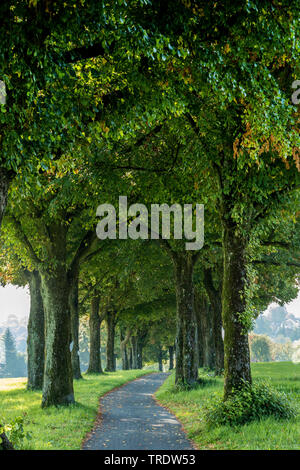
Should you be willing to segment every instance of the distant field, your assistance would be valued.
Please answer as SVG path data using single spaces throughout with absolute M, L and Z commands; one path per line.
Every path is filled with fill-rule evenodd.
M 84 380 L 74 381 L 75 395 L 77 403 L 68 407 L 51 407 L 44 410 L 41 409 L 41 392 L 26 391 L 26 378 L 0 379 L 0 422 L 2 417 L 5 423 L 18 416 L 24 416 L 24 428 L 31 433 L 32 439 L 24 442 L 24 449 L 45 450 L 72 450 L 80 449 L 83 438 L 92 429 L 99 406 L 99 397 L 112 389 L 149 372 L 144 370 L 132 370 L 128 371 L 119 371 L 102 375 L 84 375 Z
M 27 380 L 28 379 L 23 377 L 21 378 L 1 378 L 0 381 L 0 391 L 12 390 L 17 388 L 20 389 L 20 385 L 22 385 L 25 387 Z
M 214 449 L 253 450 L 274 450 L 279 449 L 292 450 L 300 450 L 300 365 L 289 362 L 273 363 L 252 363 L 252 369 L 253 377 L 267 379 L 274 387 L 285 392 L 298 407 L 298 415 L 296 419 L 278 421 L 273 418 L 269 418 L 233 428 L 226 426 L 220 426 L 210 430 L 207 429 L 203 420 L 203 406 L 214 393 L 221 395 L 223 387 L 223 378 L 211 378 L 211 383 L 202 388 L 188 392 L 173 392 L 172 387 L 174 383 L 174 375 L 170 376 L 156 394 L 156 397 L 161 404 L 169 408 L 183 424 L 189 438 L 193 440 L 199 449 Z

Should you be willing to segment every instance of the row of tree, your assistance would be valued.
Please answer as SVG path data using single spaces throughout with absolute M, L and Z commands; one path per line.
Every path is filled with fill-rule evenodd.
M 0 70 L 7 87 L 7 105 L 1 105 L 0 217 L 2 224 L 2 277 L 8 282 L 29 283 L 31 298 L 28 345 L 29 385 L 37 380 L 43 384 L 42 406 L 73 403 L 74 399 L 73 378 L 80 378 L 78 329 L 80 309 L 90 300 L 91 356 L 99 371 L 99 326 L 105 317 L 109 329 L 107 351 L 113 351 L 114 333 L 117 320 L 122 324 L 122 352 L 126 363 L 126 347 L 131 336 L 132 354 L 138 361 L 140 340 L 149 328 L 171 330 L 175 298 L 176 312 L 176 383 L 191 386 L 198 382 L 198 364 L 206 364 L 225 374 L 224 399 L 251 381 L 248 332 L 256 315 L 271 300 L 291 300 L 296 294 L 295 280 L 299 274 L 299 117 L 297 108 L 291 101 L 291 84 L 298 70 L 299 11 L 297 0 L 264 6 L 261 1 L 229 3 L 223 0 L 214 4 L 181 0 L 142 1 L 101 3 L 97 1 L 50 3 L 40 0 L 36 2 L 1 2 L 0 13 L 4 20 L 0 30 L 2 60 Z M 95 210 L 99 203 L 107 202 L 117 207 L 119 195 L 127 195 L 129 203 L 205 204 L 205 243 L 201 250 L 187 251 L 183 240 L 172 239 L 144 240 L 97 240 Z M 142 238 L 141 217 L 135 223 L 136 238 Z M 110 354 L 105 368 L 111 371 L 114 367 Z

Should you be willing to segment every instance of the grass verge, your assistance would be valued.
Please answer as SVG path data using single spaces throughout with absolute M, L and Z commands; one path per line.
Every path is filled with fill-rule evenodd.
M 223 379 L 210 377 L 206 374 L 207 384 L 190 391 L 174 391 L 174 377 L 173 373 L 156 393 L 156 400 L 166 407 L 181 421 L 188 436 L 195 444 L 198 449 L 237 450 L 300 450 L 300 412 L 295 419 L 279 420 L 271 417 L 232 427 L 227 425 L 208 427 L 204 420 L 204 409 L 208 404 L 213 396 L 221 396 L 223 389 Z M 280 363 L 252 363 L 252 374 L 254 379 L 267 379 L 277 390 L 285 392 L 295 405 L 300 404 L 300 364 L 295 364 L 288 362 Z M 200 370 L 201 376 L 205 375 L 204 371 Z
M 41 410 L 41 392 L 26 391 L 26 379 L 0 379 L 0 417 L 4 418 L 6 423 L 20 416 L 24 417 L 24 425 L 25 431 L 31 433 L 31 439 L 24 441 L 22 449 L 45 450 L 73 450 L 80 449 L 83 440 L 88 432 L 92 429 L 99 407 L 99 398 L 109 391 L 150 372 L 147 370 L 132 370 L 128 371 L 119 371 L 102 375 L 84 375 L 84 380 L 74 381 L 76 404 L 65 407 L 51 407 Z

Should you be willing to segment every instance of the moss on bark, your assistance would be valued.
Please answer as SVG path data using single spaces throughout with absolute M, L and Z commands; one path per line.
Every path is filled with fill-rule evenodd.
M 42 407 L 47 407 L 53 405 L 66 405 L 74 402 L 73 378 L 71 360 L 70 344 L 71 342 L 71 322 L 69 306 L 69 285 L 68 278 L 64 262 L 59 260 L 56 265 L 56 269 L 51 271 L 51 274 L 43 272 L 41 275 L 42 285 L 42 294 L 45 313 L 45 364 L 42 403 Z M 58 259 L 64 260 L 65 248 L 63 236 L 60 240 L 61 245 L 56 254 Z M 57 239 L 57 248 L 59 248 L 59 243 Z
M 89 364 L 87 372 L 90 373 L 96 373 L 100 374 L 104 372 L 103 371 L 101 361 L 101 324 L 102 320 L 100 317 L 99 313 L 100 297 L 96 295 L 97 296 L 92 297 L 91 304 L 89 323 L 90 333 L 90 349 Z
M 35 269 L 35 271 L 28 273 L 30 294 L 30 312 L 28 324 L 27 352 L 28 362 L 27 366 L 28 374 L 27 388 L 31 390 L 37 390 L 42 389 L 43 385 L 44 365 L 44 350 L 45 346 L 44 329 L 44 310 L 41 289 L 41 281 L 39 273 Z
M 69 305 L 71 317 L 71 336 L 72 340 L 71 357 L 72 366 L 73 374 L 73 378 L 77 380 L 82 379 L 80 367 L 79 348 L 79 319 L 78 296 L 78 277 L 77 273 L 71 278 L 69 277 L 70 286 L 69 301 Z
M 197 325 L 194 307 L 193 265 L 192 257 L 190 252 L 182 252 L 176 254 L 174 259 L 175 271 L 176 292 L 177 314 L 176 358 L 176 365 L 175 384 L 192 385 L 198 381 L 198 344 Z
M 107 333 L 106 356 L 106 366 L 105 370 L 110 372 L 114 372 L 116 370 L 115 361 L 115 355 L 114 350 L 115 338 L 116 316 L 116 311 L 112 308 L 107 312 L 106 317 Z
M 224 344 L 224 350 L 225 356 L 224 360 L 225 372 L 224 397 L 225 401 L 235 390 L 241 389 L 247 383 L 251 383 L 250 355 L 249 351 L 248 336 L 243 319 L 246 309 L 246 303 L 245 292 L 247 280 L 246 277 L 246 253 L 247 241 L 245 237 L 239 235 L 237 227 L 233 225 L 225 225 L 223 237 L 224 263 L 224 272 L 222 302 L 222 312 L 223 326 L 225 331 Z

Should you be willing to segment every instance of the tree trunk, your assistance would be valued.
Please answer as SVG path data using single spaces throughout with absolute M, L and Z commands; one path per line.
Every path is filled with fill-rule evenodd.
M 127 350 L 127 345 L 130 339 L 130 334 L 131 334 L 129 330 L 128 329 L 125 335 L 123 331 L 122 330 L 121 328 L 120 333 L 120 346 L 122 365 L 122 370 L 128 370 L 129 368 L 129 360 Z
M 224 345 L 222 335 L 222 301 L 221 290 L 215 288 L 213 282 L 211 269 L 207 269 L 204 273 L 204 282 L 205 288 L 211 304 L 212 314 L 212 328 L 214 344 L 215 358 L 215 374 L 219 375 L 223 372 L 224 368 Z
M 100 296 L 93 296 L 91 302 L 91 306 L 89 322 L 90 334 L 90 349 L 89 364 L 88 368 L 87 373 L 95 373 L 102 374 L 103 372 L 101 361 L 101 322 L 102 320 L 99 314 Z
M 214 339 L 213 322 L 213 317 L 211 305 L 209 303 L 207 297 L 203 296 L 202 300 L 201 313 L 202 318 L 202 322 L 203 354 L 203 367 L 211 370 L 215 370 L 216 362 L 215 343 Z
M 220 294 L 217 290 L 216 295 L 214 303 L 212 304 L 213 314 L 213 326 L 215 349 L 215 374 L 220 375 L 224 372 L 224 344 L 222 336 L 222 299 Z
M 70 286 L 69 301 L 69 305 L 71 317 L 71 336 L 72 340 L 71 347 L 71 358 L 73 374 L 73 378 L 77 380 L 82 379 L 80 367 L 79 346 L 79 318 L 78 295 L 78 273 L 76 272 L 73 277 L 69 277 Z
M 194 306 L 197 324 L 198 338 L 198 363 L 199 367 L 204 367 L 204 340 L 203 325 L 203 321 L 201 311 L 201 299 L 199 294 L 196 290 L 195 292 L 194 299 Z
M 169 349 L 169 370 L 173 370 L 174 366 L 174 346 L 169 346 L 168 351 Z
M 27 388 L 31 390 L 37 390 L 42 389 L 43 385 L 44 365 L 44 351 L 45 347 L 44 328 L 44 310 L 41 289 L 41 280 L 38 271 L 34 271 L 28 274 L 29 279 L 30 299 L 30 312 L 28 324 L 27 352 L 28 362 L 27 366 L 28 372 L 28 377 Z
M 224 260 L 224 272 L 222 302 L 222 316 L 225 333 L 224 342 L 225 360 L 224 358 L 225 372 L 224 397 L 225 401 L 231 395 L 233 391 L 242 388 L 245 383 L 251 383 L 250 355 L 249 352 L 248 335 L 243 320 L 243 315 L 246 309 L 246 303 L 245 292 L 247 279 L 246 278 L 246 240 L 241 236 L 237 235 L 237 227 L 224 224 L 223 240 Z
M 133 369 L 133 350 L 131 345 L 129 348 L 129 368 L 130 370 Z
M 146 343 L 147 333 L 148 335 L 148 330 L 144 331 L 140 331 L 142 330 L 138 331 L 137 336 L 136 350 L 137 354 L 137 367 L 138 369 L 142 369 L 143 367 L 143 349 Z
M 132 369 L 137 369 L 138 367 L 138 357 L 137 350 L 137 338 L 136 336 L 132 336 L 131 339 L 131 344 L 132 362 Z
M 158 355 L 157 355 L 159 370 L 161 372 L 163 372 L 163 359 L 162 348 L 160 345 L 158 348 Z
M 106 357 L 106 366 L 105 370 L 110 372 L 114 372 L 116 370 L 115 365 L 115 358 L 114 349 L 115 335 L 116 317 L 116 313 L 114 309 L 111 309 L 111 310 L 107 312 L 106 318 L 107 330 L 107 334 Z
M 187 252 L 177 253 L 174 259 L 175 271 L 177 314 L 176 358 L 176 369 L 175 384 L 192 385 L 198 381 L 198 355 L 197 346 L 198 342 L 197 331 L 197 324 L 194 309 L 193 263 L 191 253 Z
M 71 336 L 71 326 L 69 306 L 69 284 L 64 264 L 59 264 L 55 271 L 51 273 L 51 277 L 47 274 L 41 272 L 42 288 L 42 294 L 45 313 L 45 364 L 43 388 L 42 407 L 54 405 L 62 405 L 74 403 L 73 379 L 70 348 Z

